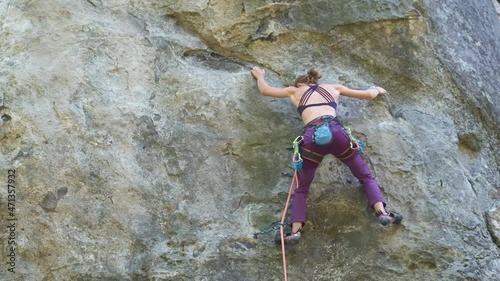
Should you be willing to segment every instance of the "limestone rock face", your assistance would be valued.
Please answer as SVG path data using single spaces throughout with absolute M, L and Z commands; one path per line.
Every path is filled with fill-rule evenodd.
M 21 0 L 0 2 L 0 182 L 1 259 L 0 280 L 283 280 L 281 250 L 273 244 L 273 234 L 252 236 L 280 219 L 292 177 L 291 144 L 303 125 L 290 101 L 261 96 L 249 71 L 255 65 L 265 68 L 269 84 L 278 87 L 289 86 L 296 76 L 315 66 L 322 74 L 322 83 L 340 83 L 360 90 L 376 83 L 389 92 L 372 101 L 341 98 L 337 112 L 343 123 L 351 127 L 357 137 L 367 144 L 364 156 L 377 178 L 391 209 L 405 215 L 402 226 L 380 227 L 371 211 L 359 183 L 336 158 L 326 157 L 317 172 L 308 201 L 308 219 L 300 245 L 286 249 L 289 280 L 496 280 L 500 274 L 499 216 L 500 182 L 499 162 L 500 80 L 500 22 L 492 0 L 336 1 L 142 0 L 33 1 Z

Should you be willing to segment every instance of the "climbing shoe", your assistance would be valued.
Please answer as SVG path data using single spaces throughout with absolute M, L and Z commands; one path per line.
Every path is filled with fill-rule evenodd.
M 393 213 L 383 213 L 380 211 L 379 211 L 375 213 L 380 223 L 385 226 L 391 224 L 398 224 L 402 222 L 403 216 L 399 214 Z
M 294 245 L 299 243 L 301 238 L 301 234 L 298 230 L 296 233 L 287 233 L 285 236 L 284 240 L 285 244 L 289 244 Z M 277 244 L 281 244 L 281 236 L 279 232 L 278 232 L 275 237 L 275 243 Z

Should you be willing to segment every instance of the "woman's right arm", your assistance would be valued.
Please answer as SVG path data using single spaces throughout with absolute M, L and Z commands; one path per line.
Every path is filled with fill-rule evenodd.
M 258 88 L 262 95 L 275 97 L 282 98 L 289 97 L 293 96 L 293 95 L 297 89 L 296 87 L 277 88 L 269 86 L 264 77 L 265 73 L 265 71 L 264 70 L 257 67 L 254 67 L 251 72 L 254 77 L 256 78 L 257 82 Z
M 386 90 L 380 87 L 371 87 L 365 90 L 356 90 L 340 85 L 334 85 L 335 88 L 339 91 L 341 95 L 347 96 L 355 98 L 366 99 L 372 99 L 376 98 L 379 94 L 383 94 L 386 93 Z

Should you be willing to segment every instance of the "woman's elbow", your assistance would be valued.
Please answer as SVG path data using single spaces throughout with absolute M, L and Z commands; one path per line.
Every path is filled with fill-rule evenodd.
M 260 95 L 267 96 L 268 94 L 268 90 L 264 87 L 260 87 L 258 88 L 260 93 L 262 94 Z
M 264 96 L 271 96 L 271 92 L 265 89 L 261 90 L 260 93 Z

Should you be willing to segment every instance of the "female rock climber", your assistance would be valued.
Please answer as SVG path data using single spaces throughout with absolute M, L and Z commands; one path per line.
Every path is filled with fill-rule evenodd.
M 353 175 L 358 179 L 363 186 L 370 205 L 374 210 L 375 214 L 382 225 L 388 225 L 392 223 L 400 223 L 403 218 L 400 214 L 385 212 L 386 203 L 375 178 L 371 173 L 360 152 L 351 149 L 350 138 L 336 117 L 336 109 L 340 95 L 363 99 L 373 99 L 379 95 L 387 92 L 381 87 L 374 87 L 364 90 L 354 90 L 341 85 L 331 84 L 317 84 L 322 75 L 313 68 L 303 75 L 297 77 L 293 87 L 277 88 L 269 86 L 264 77 L 266 71 L 255 66 L 250 73 L 256 78 L 259 91 L 262 95 L 280 98 L 290 98 L 292 102 L 297 108 L 305 125 L 301 147 L 302 152 L 309 152 L 309 157 L 303 156 L 303 165 L 298 175 L 298 185 L 293 197 L 291 209 L 291 217 L 292 231 L 285 236 L 285 243 L 295 243 L 300 242 L 300 229 L 304 226 L 306 219 L 306 199 L 317 168 L 323 156 L 331 153 L 348 166 Z M 320 133 L 319 127 L 323 127 L 323 132 Z

